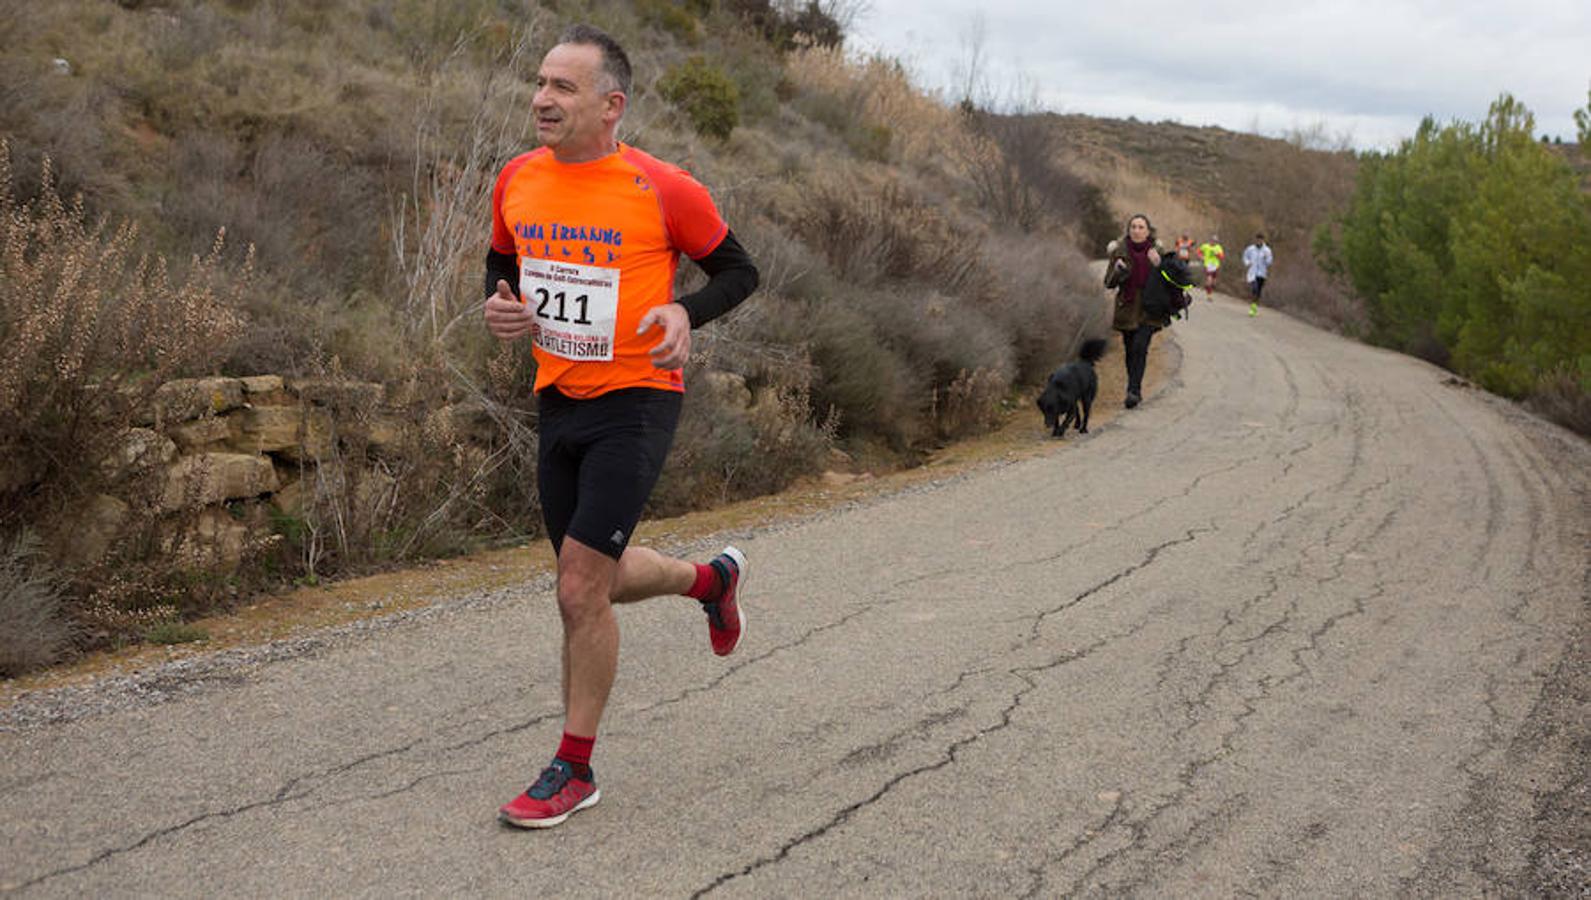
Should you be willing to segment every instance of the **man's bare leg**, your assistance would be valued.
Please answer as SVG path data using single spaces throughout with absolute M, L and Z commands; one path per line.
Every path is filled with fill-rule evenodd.
M 665 595 L 684 595 L 691 587 L 696 577 L 696 567 L 693 563 L 667 556 L 645 547 L 627 547 L 618 561 L 618 572 L 612 594 L 612 603 L 629 603 Z

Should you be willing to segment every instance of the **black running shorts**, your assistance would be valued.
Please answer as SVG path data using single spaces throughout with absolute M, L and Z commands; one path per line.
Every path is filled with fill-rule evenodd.
M 556 552 L 567 535 L 617 560 L 624 551 L 662 469 L 678 423 L 683 399 L 682 393 L 645 388 L 620 389 L 589 399 L 571 399 L 550 386 L 539 394 L 538 486 L 545 525 Z

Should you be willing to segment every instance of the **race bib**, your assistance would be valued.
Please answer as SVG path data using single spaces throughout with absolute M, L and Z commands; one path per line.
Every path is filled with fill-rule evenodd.
M 619 269 L 524 257 L 521 261 L 520 296 L 537 318 L 531 335 L 535 345 L 550 354 L 574 361 L 611 361 L 614 357 L 613 349 L 619 296 Z

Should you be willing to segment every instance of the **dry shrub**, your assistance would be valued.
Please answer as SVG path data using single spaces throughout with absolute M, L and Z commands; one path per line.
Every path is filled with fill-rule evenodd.
M 349 384 L 335 369 L 327 373 L 326 390 L 301 398 L 307 415 L 311 406 L 330 413 L 331 434 L 315 448 L 304 447 L 293 490 L 298 499 L 292 508 L 276 511 L 276 530 L 287 539 L 282 562 L 295 576 L 309 580 L 366 570 L 399 561 L 455 554 L 483 544 L 523 539 L 538 529 L 539 504 L 535 490 L 535 434 L 528 387 L 535 376 L 526 347 L 501 346 L 479 382 L 435 356 L 414 361 L 406 377 L 390 385 L 386 405 L 376 410 L 359 390 L 338 389 Z M 389 432 L 379 446 L 371 440 L 377 427 Z
M 927 436 L 921 408 L 927 391 L 904 357 L 883 344 L 870 319 L 862 310 L 870 296 L 861 290 L 844 291 L 820 274 L 811 277 L 810 298 L 799 300 L 776 296 L 761 296 L 755 301 L 757 314 L 746 326 L 758 341 L 770 346 L 802 348 L 814 371 L 809 398 L 815 420 L 831 421 L 842 437 L 874 436 L 899 450 L 907 450 Z
M 823 124 L 842 140 L 852 155 L 880 164 L 894 159 L 917 160 L 933 158 L 917 155 L 925 149 L 920 130 L 904 141 L 898 140 L 897 127 L 916 127 L 917 121 L 895 117 L 908 108 L 903 92 L 911 90 L 904 70 L 895 61 L 875 56 L 854 62 L 838 47 L 806 47 L 791 55 L 787 64 L 792 106 L 808 119 Z
M 1079 246 L 1090 251 L 1113 236 L 1116 219 L 1108 206 L 1103 190 L 1059 162 L 1056 118 L 1030 110 L 1000 116 L 974 111 L 965 118 L 975 133 L 990 138 L 998 148 L 1003 163 L 977 178 L 996 221 L 1014 225 L 1028 232 L 1044 226 L 1065 227 L 1073 233 Z
M 41 551 L 38 539 L 24 530 L 11 540 L 0 542 L 0 677 L 14 677 L 55 662 L 70 646 L 72 631 L 62 605 L 62 589 Z
M 803 241 L 823 253 L 837 274 L 857 286 L 896 281 L 920 281 L 948 293 L 975 291 L 982 282 L 977 242 L 959 232 L 932 201 L 893 182 L 877 187 L 838 178 L 810 185 L 801 206 L 793 211 L 790 227 Z
M 1582 436 L 1591 437 L 1591 392 L 1581 380 L 1577 379 L 1572 371 L 1566 367 L 1556 373 L 1541 379 L 1526 402 L 1527 407 L 1553 421 L 1558 423 Z
M 964 105 L 961 124 L 976 139 L 961 144 L 956 158 L 978 201 L 996 222 L 1025 231 L 1065 226 L 1081 246 L 1090 247 L 1109 238 L 1114 225 L 1103 191 L 1058 161 L 1059 139 L 1055 117 L 1035 111 L 1037 107 L 1028 107 L 1009 114 L 996 114 Z
M 781 490 L 799 477 L 818 471 L 832 443 L 834 433 L 811 420 L 810 388 L 804 378 L 787 376 L 763 383 L 731 373 L 694 366 L 687 376 L 688 387 L 678 431 L 663 473 L 647 507 L 650 515 L 667 516 Z
M 525 78 L 530 49 L 547 15 L 536 13 L 525 27 L 499 36 L 494 66 L 477 78 L 475 44 L 460 39 L 449 53 L 422 67 L 423 93 L 408 122 L 414 156 L 407 191 L 392 207 L 387 230 L 394 284 L 385 304 L 350 304 L 341 315 L 343 325 L 369 324 L 336 337 L 339 348 L 358 347 L 364 332 L 392 333 L 402 362 L 388 356 L 379 372 L 390 385 L 389 425 L 397 430 L 397 440 L 376 450 L 368 446 L 373 411 L 348 398 L 321 396 L 314 401 L 331 412 L 339 430 L 322 454 L 300 467 L 300 507 L 279 515 L 278 529 L 289 538 L 292 567 L 309 580 L 408 559 L 456 553 L 485 542 L 522 539 L 539 527 L 538 503 L 534 486 L 534 414 L 529 397 L 535 371 L 526 345 L 501 346 L 487 334 L 479 315 L 485 293 L 479 280 L 492 186 L 501 165 L 522 148 L 529 107 Z M 335 357 L 326 376 L 333 383 L 345 378 Z
M 942 389 L 936 388 L 933 394 L 930 414 L 935 426 L 937 436 L 945 441 L 987 432 L 1000 422 L 1000 403 L 1009 391 L 1009 380 L 996 371 L 984 367 L 970 371 L 962 370 L 954 380 Z
M 1004 329 L 1014 359 L 1016 380 L 1027 385 L 1041 380 L 1061 362 L 1073 358 L 1084 337 L 1108 332 L 1108 305 L 1086 259 L 1071 242 L 1050 234 L 998 234 L 985 242 L 985 264 L 994 275 L 999 299 L 982 307 L 990 318 Z
M 215 545 L 192 532 L 192 514 L 159 515 L 146 504 L 138 504 L 122 526 L 109 555 L 73 571 L 70 606 L 77 643 L 83 649 L 95 649 L 140 640 L 150 628 L 227 609 L 261 584 L 270 564 L 284 545 L 282 537 L 259 529 L 266 517 L 263 505 L 256 502 L 251 505 L 257 531 L 241 547 L 237 560 L 221 559 Z M 223 513 L 213 508 L 204 512 L 226 515 L 243 504 L 229 504 Z
M 1266 304 L 1281 309 L 1323 328 L 1361 339 L 1369 333 L 1370 325 L 1366 306 L 1337 281 L 1321 270 L 1312 258 L 1288 258 L 1286 268 L 1274 269 L 1265 286 L 1264 299 Z M 1231 268 L 1237 282 L 1227 284 L 1227 289 L 1241 294 L 1246 290 L 1240 256 Z M 1299 247 L 1272 248 L 1279 257 L 1284 252 L 1296 253 Z
M 161 199 L 165 227 L 184 235 L 210 234 L 225 227 L 233 238 L 254 245 L 262 263 L 272 268 L 275 293 L 295 304 L 326 305 L 324 300 L 373 283 L 379 274 L 375 261 L 364 254 L 348 255 L 349 236 L 362 233 L 380 216 L 382 187 L 369 172 L 351 168 L 314 141 L 300 135 L 273 133 L 245 143 L 237 135 L 185 129 L 171 138 L 169 152 L 183 179 L 170 184 Z M 256 313 L 268 311 L 256 300 Z
M 1006 330 L 986 313 L 987 308 L 939 291 L 878 290 L 863 307 L 879 342 L 905 363 L 912 388 L 913 413 L 922 419 L 921 429 L 941 440 L 974 434 L 993 421 L 1001 397 L 1007 392 L 1017 368 Z
M 180 279 L 171 278 L 164 258 L 140 253 L 137 226 L 101 218 L 91 224 L 81 197 L 69 205 L 60 199 L 47 160 L 37 198 L 23 202 L 12 193 L 7 143 L 0 141 L 0 291 L 7 299 L 0 311 L 0 454 L 13 476 L 1 479 L 0 530 L 45 518 L 99 486 L 97 466 L 130 421 L 131 415 L 165 379 L 208 371 L 245 323 L 235 311 L 248 284 L 253 252 L 240 265 L 226 262 L 223 233 L 218 233 L 207 257 L 195 257 Z
M 670 457 L 651 504 L 653 514 L 672 514 L 741 498 L 777 492 L 801 476 L 820 470 L 837 436 L 838 412 L 813 400 L 814 387 L 822 374 L 802 346 L 764 339 L 777 319 L 788 326 L 789 302 L 764 294 L 696 335 L 686 379 L 688 387 L 680 426 Z

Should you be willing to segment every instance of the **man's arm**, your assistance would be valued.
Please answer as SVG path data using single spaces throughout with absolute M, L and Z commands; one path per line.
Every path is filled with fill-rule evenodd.
M 749 255 L 735 237 L 732 231 L 728 231 L 717 247 L 706 256 L 695 261 L 708 276 L 709 280 L 702 288 L 676 300 L 688 313 L 690 326 L 694 329 L 702 326 L 735 308 L 755 290 L 760 280 L 760 275 Z

